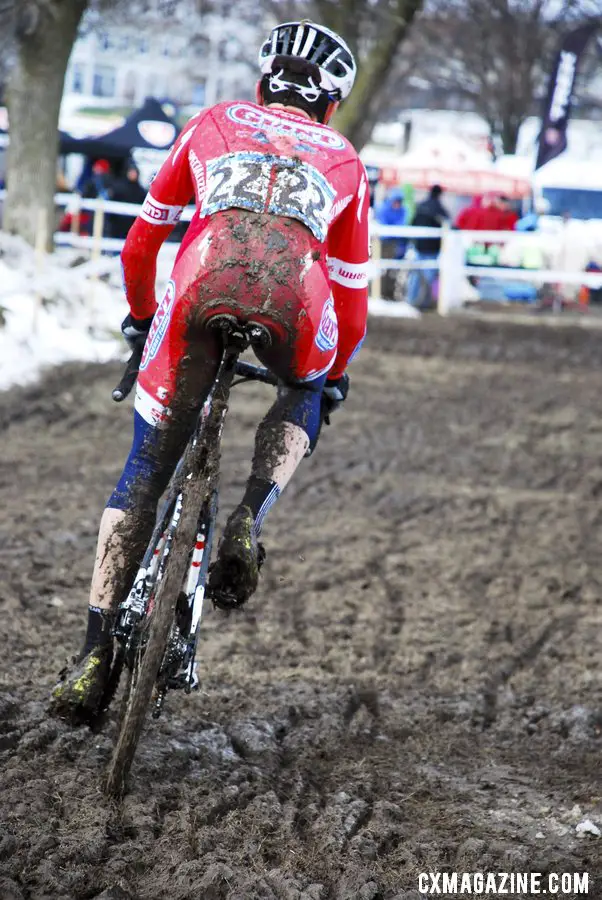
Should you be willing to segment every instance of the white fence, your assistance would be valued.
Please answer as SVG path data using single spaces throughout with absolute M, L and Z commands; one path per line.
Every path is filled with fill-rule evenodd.
M 381 274 L 388 270 L 439 270 L 439 284 L 437 308 L 440 314 L 445 315 L 464 304 L 464 284 L 468 276 L 536 283 L 583 285 L 595 289 L 602 288 L 602 273 L 571 272 L 562 270 L 466 265 L 466 250 L 473 243 L 503 244 L 509 240 L 526 244 L 535 240 L 541 242 L 543 235 L 536 233 L 486 231 L 460 231 L 447 228 L 440 229 L 405 226 L 386 226 L 371 222 L 372 257 L 370 271 L 370 293 L 373 298 L 381 297 Z M 137 205 L 101 200 L 83 199 L 76 194 L 59 193 L 54 196 L 57 206 L 68 209 L 73 215 L 71 232 L 57 232 L 54 236 L 55 246 L 67 246 L 91 251 L 92 260 L 98 259 L 102 252 L 118 253 L 123 246 L 124 241 L 103 236 L 105 214 L 136 216 L 141 208 Z M 381 240 L 386 237 L 410 240 L 441 237 L 441 251 L 437 259 L 422 260 L 402 259 L 383 259 L 381 253 Z M 91 237 L 78 234 L 78 213 L 85 210 L 94 212 L 94 218 Z M 193 206 L 183 210 L 182 221 L 190 221 L 194 213 Z
M 380 296 L 380 274 L 387 269 L 407 270 L 426 269 L 439 269 L 438 312 L 444 315 L 463 305 L 463 284 L 469 276 L 544 284 L 585 286 L 594 289 L 602 288 L 602 273 L 553 269 L 466 265 L 466 251 L 472 244 L 501 244 L 511 241 L 526 245 L 535 242 L 540 243 L 547 238 L 536 232 L 496 231 L 460 231 L 449 228 L 437 229 L 415 228 L 408 226 L 383 226 L 372 223 L 372 259 L 374 266 L 374 275 L 371 281 L 371 292 L 373 296 Z M 403 238 L 410 240 L 423 237 L 441 237 L 441 251 L 437 260 L 382 259 L 380 253 L 380 242 L 382 238 Z

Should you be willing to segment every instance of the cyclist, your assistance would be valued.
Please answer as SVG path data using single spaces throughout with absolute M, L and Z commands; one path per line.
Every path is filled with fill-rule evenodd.
M 122 251 L 125 292 L 131 310 L 121 328 L 130 345 L 146 338 L 136 392 L 133 445 L 120 479 L 102 516 L 90 596 L 87 634 L 77 666 L 54 688 L 51 710 L 63 716 L 95 711 L 110 665 L 112 612 L 129 588 L 152 531 L 156 507 L 193 428 L 202 403 L 216 375 L 220 354 L 219 334 L 209 326 L 212 317 L 224 313 L 265 324 L 272 337 L 271 346 L 257 355 L 283 383 L 278 398 L 258 428 L 251 474 L 242 501 L 228 519 L 206 589 L 216 605 L 228 608 L 243 604 L 257 587 L 262 551 L 257 539 L 266 515 L 304 457 L 315 446 L 321 422 L 321 403 L 332 410 L 345 399 L 348 389 L 347 365 L 363 340 L 366 329 L 369 191 L 365 170 L 351 144 L 327 124 L 339 104 L 351 92 L 356 72 L 355 59 L 344 41 L 329 29 L 304 20 L 277 25 L 261 48 L 257 102 L 224 102 L 198 113 L 183 130 L 154 181 Z M 157 306 L 155 298 L 156 256 L 193 196 L 197 208 L 181 245 L 165 295 Z

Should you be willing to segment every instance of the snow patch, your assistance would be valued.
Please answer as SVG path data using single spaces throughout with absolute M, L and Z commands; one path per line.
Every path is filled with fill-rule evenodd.
M 421 312 L 417 309 L 405 301 L 391 301 L 380 298 L 370 298 L 368 302 L 368 310 L 370 315 L 385 317 L 413 318 L 414 319 L 421 318 Z
M 583 836 L 586 834 L 590 834 L 596 837 L 600 837 L 601 833 L 600 829 L 589 819 L 585 819 L 576 825 L 576 832 L 579 837 Z
M 0 233 L 0 389 L 33 381 L 45 367 L 73 360 L 102 362 L 124 355 L 124 345 L 119 333 L 121 321 L 127 312 L 127 305 L 120 284 L 119 258 L 101 258 L 99 278 L 92 277 L 100 266 L 78 259 L 74 250 L 52 256 L 39 256 L 24 242 L 18 238 Z

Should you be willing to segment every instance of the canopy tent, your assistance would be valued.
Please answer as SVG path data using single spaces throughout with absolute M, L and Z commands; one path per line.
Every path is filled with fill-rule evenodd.
M 433 137 L 425 141 L 414 150 L 399 156 L 386 159 L 381 155 L 379 161 L 367 151 L 362 157 L 365 163 L 373 162 L 381 167 L 381 181 L 385 184 L 410 184 L 419 189 L 427 189 L 438 183 L 447 191 L 463 195 L 495 193 L 517 198 L 527 196 L 531 189 L 528 178 L 509 176 L 496 170 L 488 156 L 476 150 L 468 143 L 451 135 Z
M 134 148 L 150 151 L 167 151 L 172 145 L 180 130 L 176 122 L 164 112 L 160 103 L 156 99 L 148 97 L 142 107 L 132 113 L 121 126 L 103 135 L 78 139 L 64 132 L 60 133 L 60 154 L 76 153 L 95 158 L 104 158 L 110 160 L 120 160 L 130 155 Z
M 545 188 L 554 187 L 585 190 L 602 191 L 602 173 L 599 160 L 580 160 L 564 154 L 557 157 L 543 166 L 534 173 L 533 180 L 536 187 Z

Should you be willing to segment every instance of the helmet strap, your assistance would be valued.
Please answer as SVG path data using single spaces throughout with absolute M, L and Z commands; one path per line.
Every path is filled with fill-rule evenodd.
M 328 124 L 328 123 L 340 105 L 340 101 L 330 101 L 326 109 L 322 122 L 324 124 Z

